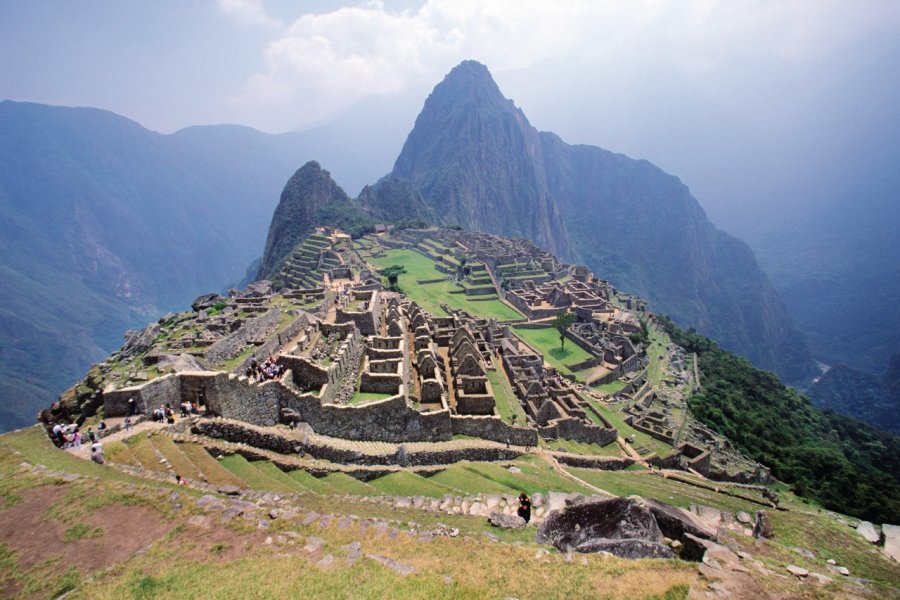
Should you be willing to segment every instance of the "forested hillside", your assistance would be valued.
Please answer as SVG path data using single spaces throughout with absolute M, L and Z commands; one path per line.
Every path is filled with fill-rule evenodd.
M 750 457 L 770 467 L 777 478 L 790 484 L 796 492 L 830 509 L 878 522 L 900 523 L 900 438 L 873 428 L 851 417 L 815 408 L 809 398 L 782 384 L 774 374 L 755 368 L 746 360 L 722 349 L 715 342 L 693 332 L 680 329 L 670 319 L 663 319 L 675 343 L 698 354 L 702 388 L 688 403 L 697 418 L 726 436 Z

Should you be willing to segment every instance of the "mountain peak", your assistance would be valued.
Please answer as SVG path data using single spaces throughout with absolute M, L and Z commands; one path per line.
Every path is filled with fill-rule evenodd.
M 318 224 L 320 211 L 334 205 L 349 206 L 351 200 L 346 194 L 332 179 L 329 172 L 321 168 L 317 161 L 309 161 L 294 173 L 285 186 L 273 216 L 258 277 L 269 277 L 297 244 Z
M 504 97 L 486 66 L 474 60 L 467 60 L 454 67 L 434 89 L 426 102 L 424 111 L 433 110 L 442 111 L 468 104 L 491 104 L 504 109 L 515 110 L 514 103 Z

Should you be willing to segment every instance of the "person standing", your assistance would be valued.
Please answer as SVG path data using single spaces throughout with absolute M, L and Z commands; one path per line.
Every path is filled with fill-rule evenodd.
M 526 493 L 522 492 L 519 497 L 519 503 L 520 505 L 517 511 L 518 516 L 519 516 L 525 520 L 526 524 L 530 521 L 531 513 L 531 508 L 532 504 L 530 499 Z

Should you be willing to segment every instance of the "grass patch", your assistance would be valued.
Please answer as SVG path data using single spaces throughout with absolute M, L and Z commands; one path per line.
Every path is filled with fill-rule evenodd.
M 523 491 L 529 494 L 551 491 L 566 492 L 574 492 L 590 495 L 593 491 L 561 475 L 542 463 L 537 465 L 526 459 L 520 459 L 515 462 L 515 466 L 520 469 L 521 473 L 510 472 L 507 468 L 496 464 L 486 463 L 471 463 L 465 466 L 467 470 L 504 487 L 508 493 L 518 493 Z
M 201 480 L 201 473 L 195 464 L 181 451 L 179 447 L 169 436 L 155 435 L 150 438 L 153 445 L 169 462 L 175 472 L 183 477 L 190 479 L 197 480 Z
M 702 504 L 730 511 L 740 510 L 752 513 L 763 507 L 750 502 L 724 494 L 700 488 L 652 474 L 646 471 L 639 472 L 633 471 L 605 471 L 581 468 L 569 468 L 570 472 L 587 482 L 611 493 L 622 496 L 635 494 L 656 499 L 666 503 L 685 508 L 692 504 Z
M 407 471 L 399 471 L 370 481 L 370 485 L 387 495 L 440 497 L 446 494 L 458 495 L 461 491 Z
M 139 462 L 141 467 L 148 470 L 167 473 L 168 471 L 155 452 L 154 445 L 146 435 L 138 435 L 125 440 L 125 443 L 128 447 L 133 457 Z
M 604 446 L 600 446 L 596 444 L 580 442 L 562 439 L 548 439 L 541 438 L 539 441 L 540 446 L 551 450 L 583 455 L 598 456 L 620 457 L 622 455 L 618 444 L 613 442 Z
M 250 487 L 256 489 L 285 493 L 291 493 L 296 490 L 271 477 L 262 470 L 239 454 L 233 454 L 223 458 L 219 463 L 246 483 Z
M 178 446 L 184 454 L 195 466 L 202 474 L 209 483 L 216 485 L 234 485 L 240 487 L 247 487 L 247 484 L 241 479 L 225 468 L 200 445 L 185 443 Z
M 436 269 L 433 262 L 428 258 L 414 250 L 395 250 L 387 250 L 383 256 L 368 259 L 378 270 L 394 265 L 403 265 L 407 272 L 399 276 L 398 285 L 407 295 L 424 309 L 436 315 L 445 314 L 440 306 L 443 302 L 451 308 L 464 310 L 475 316 L 500 320 L 514 320 L 524 318 L 519 312 L 498 299 L 477 301 L 461 293 L 452 294 L 453 291 L 461 291 L 461 287 L 449 280 L 426 284 L 417 284 L 417 280 L 431 280 L 446 276 Z
M 380 490 L 377 489 L 368 484 L 350 476 L 344 473 L 332 473 L 318 480 L 322 484 L 326 485 L 329 493 L 345 495 L 372 496 L 381 494 Z
M 525 424 L 527 420 L 524 410 L 512 390 L 505 373 L 502 370 L 495 357 L 493 361 L 495 369 L 487 371 L 487 376 L 492 388 L 496 402 L 495 406 L 498 413 L 505 422 L 510 423 L 515 423 L 521 425 Z
M 273 463 L 266 461 L 253 461 L 252 465 L 264 472 L 267 475 L 295 492 L 306 492 L 310 490 L 302 485 L 295 479 L 290 476 Z
M 575 376 L 579 381 L 583 381 L 586 372 L 573 372 L 565 364 L 575 364 L 588 360 L 593 357 L 584 350 L 569 340 L 563 349 L 560 345 L 559 334 L 555 328 L 534 329 L 514 328 L 514 333 L 537 351 L 544 355 L 544 360 L 562 373 Z
M 495 481 L 486 478 L 473 472 L 465 467 L 466 463 L 458 463 L 428 478 L 427 480 L 459 490 L 467 494 L 492 493 L 505 493 L 510 491 L 507 487 Z
M 69 528 L 64 532 L 63 539 L 63 543 L 68 543 L 83 539 L 91 539 L 101 537 L 105 531 L 100 527 L 90 527 L 88 524 L 80 523 Z
M 363 392 L 357 391 L 349 400 L 348 404 L 353 405 L 382 400 L 393 397 L 392 394 L 373 392 Z

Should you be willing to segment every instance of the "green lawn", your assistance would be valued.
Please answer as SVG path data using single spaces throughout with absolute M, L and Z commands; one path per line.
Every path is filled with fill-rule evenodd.
M 519 425 L 525 424 L 527 420 L 524 410 L 518 400 L 514 395 L 506 376 L 496 359 L 494 359 L 495 370 L 488 370 L 487 376 L 493 390 L 497 411 L 503 420 L 508 423 L 513 423 L 513 417 L 515 414 L 515 423 Z
M 485 478 L 467 469 L 465 466 L 471 463 L 457 463 L 438 473 L 428 478 L 427 480 L 457 489 L 467 494 L 492 493 L 506 493 L 510 491 L 508 487 L 494 481 Z
M 392 394 L 373 392 L 362 392 L 358 391 L 350 398 L 349 404 L 353 405 L 358 404 L 387 399 L 393 396 Z
M 590 354 L 569 340 L 561 349 L 559 334 L 556 329 L 552 327 L 541 329 L 527 329 L 514 327 L 513 332 L 543 355 L 545 360 L 562 373 L 573 375 L 581 382 L 588 371 L 573 372 L 564 365 L 579 363 L 592 358 Z
M 447 494 L 460 495 L 461 491 L 407 471 L 398 471 L 373 480 L 367 483 L 387 495 L 422 496 L 441 497 Z
M 614 394 L 622 390 L 627 385 L 625 381 L 621 380 L 614 380 L 612 382 L 595 386 L 590 386 L 596 390 L 608 394 Z
M 462 290 L 460 286 L 448 280 L 426 284 L 417 284 L 417 280 L 429 280 L 444 277 L 444 274 L 438 271 L 431 260 L 414 250 L 391 249 L 382 256 L 369 259 L 370 263 L 379 270 L 394 265 L 403 265 L 407 272 L 399 276 L 398 284 L 404 293 L 426 310 L 437 315 L 445 314 L 439 304 L 444 303 L 453 308 L 465 310 L 475 316 L 500 320 L 508 320 L 523 319 L 522 315 L 495 297 L 490 300 L 479 301 L 460 293 L 454 294 L 450 292 Z

